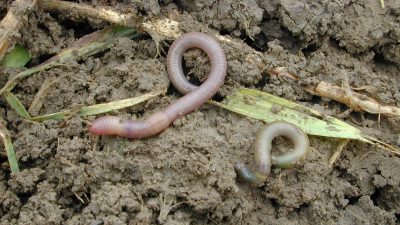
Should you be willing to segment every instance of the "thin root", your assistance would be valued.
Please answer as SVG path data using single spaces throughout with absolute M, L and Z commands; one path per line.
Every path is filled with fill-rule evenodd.
M 336 162 L 343 150 L 345 146 L 349 143 L 350 139 L 342 139 L 336 149 L 333 153 L 328 162 L 329 162 L 329 166 L 331 166 L 332 167 L 335 162 Z

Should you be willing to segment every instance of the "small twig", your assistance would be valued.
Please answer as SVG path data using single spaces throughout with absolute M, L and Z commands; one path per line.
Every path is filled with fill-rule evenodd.
M 17 35 L 21 25 L 20 26 L 21 22 L 25 20 L 25 16 L 32 11 L 36 4 L 36 0 L 15 0 L 6 15 L 0 23 L 0 60 L 1 60 L 9 48 L 12 42 L 13 37 Z
M 55 0 L 39 0 L 39 7 L 47 11 L 64 12 L 68 12 L 69 15 L 77 16 L 83 18 L 89 17 L 90 18 L 94 18 L 101 19 L 107 21 L 111 23 L 125 26 L 138 28 L 141 23 L 141 19 L 137 16 L 133 14 L 124 14 L 108 9 L 101 7 L 94 7 L 86 4 Z
M 90 202 L 90 200 L 85 191 L 83 194 L 87 202 Z
M 76 192 L 73 192 L 77 199 L 83 204 L 85 204 L 84 200 L 79 196 L 78 195 Z
M 167 194 L 160 194 L 159 199 L 159 209 L 160 211 L 157 220 L 160 224 L 164 224 L 166 220 L 168 215 L 171 211 L 175 209 L 182 204 L 187 202 L 180 202 L 176 203 L 175 197 Z M 167 202 L 166 198 L 169 196 L 173 199 L 169 199 L 171 200 Z
M 329 160 L 329 165 L 331 166 L 336 162 L 343 150 L 345 146 L 349 143 L 350 139 L 342 139 L 337 147 L 333 153 Z
M 44 103 L 43 99 L 47 94 L 47 93 L 52 85 L 59 81 L 63 76 L 61 76 L 54 78 L 55 77 L 48 78 L 44 81 L 39 90 L 35 96 L 28 110 L 29 114 L 33 116 L 37 116 Z
M 284 77 L 293 80 L 298 80 L 298 77 L 296 75 L 289 71 L 287 67 L 276 67 L 267 71 L 271 76 Z
M 353 109 L 349 109 L 345 110 L 346 111 L 339 113 L 341 114 L 336 115 L 336 117 L 341 118 L 345 118 L 349 117 L 349 116 L 353 111 Z M 358 124 L 360 123 L 356 122 L 354 123 Z
M 400 108 L 393 106 L 389 106 L 383 105 L 373 98 L 367 96 L 353 91 L 348 82 L 346 77 L 344 77 L 343 88 L 323 81 L 321 81 L 316 85 L 311 85 L 303 88 L 303 89 L 311 94 L 330 99 L 340 102 L 347 105 L 351 109 L 354 111 L 365 111 L 372 114 L 380 114 L 388 116 L 400 117 Z M 294 80 L 298 80 L 297 76 L 288 72 L 284 67 L 278 67 L 270 70 L 267 72 L 272 76 L 280 76 Z
M 352 91 L 346 88 L 339 87 L 322 81 L 315 86 L 310 86 L 305 88 L 306 91 L 312 94 L 331 99 L 345 104 L 355 111 L 365 111 L 372 114 L 382 114 L 387 116 L 391 116 L 400 117 L 400 108 L 393 106 L 388 106 L 382 105 L 374 99 L 369 97 Z

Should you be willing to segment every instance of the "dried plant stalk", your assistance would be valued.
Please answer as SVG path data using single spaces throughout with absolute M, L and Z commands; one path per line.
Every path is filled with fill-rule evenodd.
M 350 108 L 355 111 L 365 111 L 372 114 L 380 114 L 385 115 L 391 117 L 400 117 L 400 108 L 393 106 L 389 106 L 383 105 L 376 100 L 372 98 L 362 94 L 355 92 L 350 88 L 348 84 L 343 85 L 346 87 L 341 87 L 327 83 L 328 82 L 320 81 L 317 85 L 304 87 L 304 90 L 314 95 L 331 99 L 347 105 Z M 289 72 L 286 67 L 275 67 L 267 72 L 272 76 L 279 76 L 291 79 L 292 80 L 298 80 L 297 76 Z
M 398 117 L 400 116 L 400 108 L 393 106 L 386 106 L 381 104 L 373 98 L 357 93 L 356 92 L 321 81 L 318 85 L 311 87 L 304 88 L 305 90 L 312 94 L 331 99 L 345 104 L 352 109 L 356 111 L 365 111 L 369 113 L 376 114 L 380 114 L 393 117 L 393 116 Z
M 141 23 L 140 18 L 133 14 L 124 14 L 102 7 L 92 7 L 92 6 L 80 3 L 81 4 L 71 2 L 55 0 L 39 0 L 38 6 L 46 11 L 67 12 L 71 15 L 77 16 L 83 18 L 88 18 L 86 17 L 92 18 L 101 19 L 109 22 L 115 24 L 131 27 L 138 27 Z
M 36 94 L 28 110 L 29 114 L 33 116 L 37 116 L 44 103 L 44 98 L 49 90 L 51 85 L 55 84 L 62 76 L 54 78 L 55 77 L 52 77 L 48 78 L 44 81 L 39 90 Z
M 332 167 L 335 162 L 337 161 L 343 150 L 347 145 L 350 141 L 350 139 L 341 139 L 339 142 L 339 143 L 335 150 L 332 154 L 328 161 L 330 166 Z

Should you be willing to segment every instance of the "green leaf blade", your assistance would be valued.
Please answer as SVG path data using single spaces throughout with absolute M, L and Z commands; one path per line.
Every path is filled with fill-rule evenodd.
M 229 97 L 226 104 L 214 102 L 212 103 L 219 106 L 243 115 L 269 123 L 276 121 L 285 121 L 296 125 L 304 130 L 308 134 L 320 136 L 351 139 L 364 139 L 360 130 L 332 117 L 324 115 L 318 112 L 295 103 L 266 93 L 250 89 L 241 89 L 233 95 Z
M 86 116 L 95 115 L 112 111 L 132 106 L 138 104 L 161 94 L 165 92 L 165 90 L 161 90 L 163 91 L 158 91 L 131 98 L 105 103 L 89 106 L 84 106 L 78 109 L 73 110 L 68 110 L 60 112 L 44 115 L 31 118 L 32 121 L 41 122 L 49 120 L 59 120 L 66 119 L 72 115 L 76 113 L 82 116 Z
M 11 171 L 13 174 L 20 172 L 18 163 L 12 142 L 8 131 L 1 123 L 0 126 L 0 138 L 2 139 L 7 156 Z
M 5 55 L 3 59 L 0 63 L 1 66 L 8 67 L 17 68 L 25 66 L 31 59 L 31 56 L 28 50 L 25 48 L 19 45 L 15 45 L 15 47 L 9 52 Z
M 8 91 L 4 93 L 5 98 L 7 102 L 19 115 L 25 119 L 30 120 L 31 118 L 31 117 L 25 108 L 16 96 L 10 92 L 8 92 Z

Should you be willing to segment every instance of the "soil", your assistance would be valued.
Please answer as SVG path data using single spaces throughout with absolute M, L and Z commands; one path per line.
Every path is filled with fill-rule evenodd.
M 339 140 L 310 136 L 311 150 L 301 165 L 291 169 L 274 169 L 268 181 L 261 187 L 250 186 L 237 178 L 232 165 L 239 159 L 253 166 L 254 160 L 251 147 L 258 129 L 262 123 L 207 104 L 197 111 L 179 118 L 173 125 L 157 136 L 141 140 L 129 140 L 117 137 L 96 137 L 88 134 L 87 126 L 95 117 L 74 116 L 68 120 L 33 123 L 23 120 L 1 99 L 0 115 L 11 133 L 22 173 L 11 175 L 5 154 L 0 155 L 0 224 L 274 224 L 400 224 L 400 158 L 370 145 L 351 140 L 333 167 L 328 164 L 329 158 L 338 145 Z M 219 100 L 243 87 L 261 90 L 302 104 L 333 116 L 338 116 L 348 108 L 336 102 L 308 94 L 301 88 L 301 84 L 323 81 L 341 85 L 345 75 L 353 87 L 371 86 L 380 91 L 373 94 L 382 104 L 400 106 L 400 2 L 387 0 L 383 9 L 379 0 L 355 1 L 224 0 L 196 0 L 102 1 L 92 0 L 83 3 L 105 6 L 121 12 L 138 14 L 147 19 L 166 18 L 179 12 L 182 31 L 215 32 L 243 42 L 245 47 L 239 52 L 223 44 L 228 59 L 228 72 L 226 80 L 218 95 Z M 165 53 L 157 57 L 157 46 L 149 35 L 137 40 L 122 38 L 109 50 L 83 60 L 71 62 L 22 80 L 13 92 L 27 108 L 46 79 L 57 79 L 44 97 L 44 105 L 31 113 L 38 115 L 135 96 L 169 87 L 167 94 L 136 106 L 110 113 L 128 118 L 142 118 L 162 109 L 181 96 L 170 84 L 167 75 Z M 107 26 L 106 22 L 95 20 L 72 20 L 67 14 L 48 13 L 37 9 L 24 22 L 16 41 L 30 49 L 33 59 L 28 66 L 37 65 L 70 45 L 80 37 Z M 367 133 L 394 145 L 400 146 L 400 119 L 355 112 L 342 119 Z M 192 80 L 200 82 L 206 78 L 209 70 L 208 58 L 200 51 L 192 50 L 185 54 L 184 61 Z M 301 78 L 301 82 L 292 82 L 279 78 L 269 77 L 266 71 L 277 66 L 286 67 Z M 266 70 L 261 70 L 246 62 L 245 57 L 251 51 L 258 51 L 267 63 Z M 0 68 L 3 75 L 0 79 L 1 87 L 16 70 Z M 0 0 L 0 16 L 4 17 L 12 1 Z M 170 41 L 161 43 L 166 53 Z

